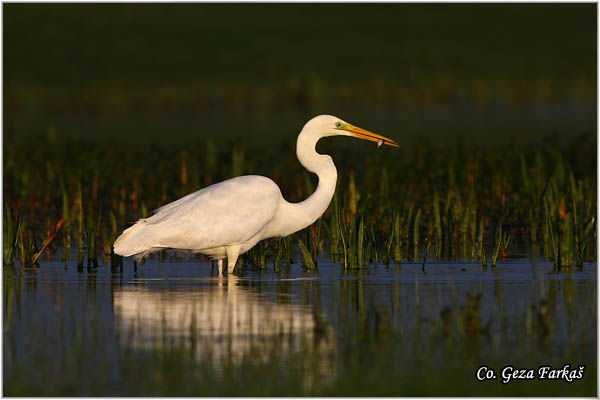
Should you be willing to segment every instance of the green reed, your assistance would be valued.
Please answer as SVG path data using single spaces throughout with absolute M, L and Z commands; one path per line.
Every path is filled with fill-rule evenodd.
M 435 260 L 438 261 L 441 259 L 442 253 L 442 223 L 440 211 L 440 201 L 439 196 L 437 191 L 434 191 L 432 202 L 433 214 L 433 221 L 435 232 Z
M 14 265 L 15 257 L 15 235 L 13 231 L 11 212 L 10 213 L 10 208 L 7 203 L 5 207 L 4 224 L 4 230 L 3 234 L 4 266 L 7 267 L 11 267 Z
M 21 264 L 21 268 L 36 266 L 34 264 L 37 260 L 36 254 L 38 253 L 38 249 L 36 236 L 36 232 L 30 228 L 26 220 L 20 218 L 18 224 L 17 235 L 16 237 L 20 260 Z
M 569 221 L 572 221 L 572 235 L 574 243 L 573 251 L 577 266 L 582 267 L 586 252 L 593 245 L 592 241 L 595 242 L 593 234 L 595 223 L 595 216 L 593 198 L 592 192 L 584 192 L 582 180 L 576 181 L 572 172 L 569 176 L 571 205 L 572 212 L 569 215 Z
M 63 237 L 62 246 L 62 256 L 61 258 L 62 262 L 66 264 L 70 257 L 70 251 L 72 240 L 71 232 L 72 226 L 72 215 L 71 208 L 69 200 L 69 196 L 65 186 L 64 180 L 61 180 L 62 208 L 62 216 L 64 219 Z
M 311 253 L 308 249 L 307 247 L 301 239 L 298 240 L 298 245 L 302 255 L 302 262 L 305 268 L 310 270 L 314 270 L 317 266 L 315 261 Z
M 273 262 L 273 269 L 275 272 L 279 272 L 280 268 L 283 258 L 285 244 L 282 238 L 277 238 L 276 241 L 276 247 L 275 256 Z
M 501 224 L 499 224 L 496 230 L 496 236 L 494 248 L 491 252 L 492 255 L 491 260 L 491 266 L 495 268 L 499 256 L 505 254 L 507 249 L 510 242 L 511 237 L 509 232 L 505 232 L 503 233 Z
M 543 227 L 544 257 L 553 261 L 556 271 L 564 267 L 569 268 L 574 264 L 578 267 L 582 266 L 585 259 L 590 259 L 589 247 L 595 239 L 596 211 L 593 205 L 593 193 L 584 191 L 582 180 L 577 181 L 571 171 L 566 179 L 567 171 L 559 170 L 550 179 L 543 197 L 543 209 L 544 219 Z
M 84 222 L 83 199 L 81 182 L 79 181 L 77 184 L 77 190 L 75 203 L 74 208 L 75 218 L 77 226 L 77 229 L 75 233 L 75 238 L 77 249 L 77 267 L 79 268 L 83 267 L 84 255 Z
M 341 218 L 339 204 L 335 211 L 337 222 L 337 226 L 339 231 L 339 235 L 341 239 L 342 244 L 343 256 L 343 263 L 344 269 L 348 268 L 348 254 L 346 242 L 342 223 Z

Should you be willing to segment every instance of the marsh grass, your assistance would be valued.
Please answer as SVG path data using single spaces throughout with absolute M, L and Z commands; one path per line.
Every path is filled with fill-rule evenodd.
M 339 171 L 338 186 L 330 207 L 317 223 L 293 236 L 293 244 L 286 241 L 283 249 L 272 239 L 254 248 L 243 260 L 265 269 L 285 256 L 288 266 L 297 247 L 308 270 L 318 268 L 318 259 L 325 255 L 351 269 L 371 264 L 422 260 L 427 246 L 431 246 L 434 260 L 477 260 L 495 265 L 516 250 L 542 244 L 544 259 L 554 261 L 557 269 L 580 265 L 596 258 L 595 156 L 582 153 L 591 139 L 578 137 L 562 143 L 550 140 L 540 148 L 500 148 L 466 154 L 440 150 L 434 143 L 419 143 L 410 158 L 385 150 L 386 167 L 380 168 L 380 155 L 365 155 L 365 169 L 355 170 L 346 160 L 356 157 L 352 152 L 336 158 Z M 65 262 L 70 258 L 71 248 L 75 249 L 78 268 L 99 266 L 101 261 L 117 264 L 111 245 L 120 232 L 137 219 L 147 216 L 158 207 L 208 183 L 219 181 L 242 171 L 289 178 L 277 180 L 289 201 L 300 201 L 314 191 L 313 179 L 285 154 L 279 153 L 276 157 L 256 158 L 240 144 L 228 156 L 226 143 L 218 145 L 214 140 L 200 140 L 193 145 L 181 144 L 186 149 L 164 149 L 159 158 L 150 161 L 136 156 L 142 152 L 151 153 L 152 147 L 120 148 L 101 142 L 93 144 L 67 136 L 62 137 L 60 146 L 66 150 L 50 154 L 49 149 L 57 143 L 45 143 L 29 156 L 24 152 L 30 142 L 5 137 L 10 151 L 5 154 L 5 265 L 15 265 L 15 259 L 27 266 L 39 250 L 40 238 L 48 237 L 56 220 L 64 218 L 59 241 L 54 241 L 45 248 L 46 259 L 54 258 L 56 249 L 61 249 L 60 258 Z M 48 178 L 31 173 L 31 168 L 51 165 L 56 172 Z M 89 147 L 88 157 L 72 157 L 68 151 L 85 145 Z M 423 155 L 435 153 L 439 156 L 424 166 Z M 66 168 L 72 162 L 78 163 L 79 169 Z M 506 161 L 501 165 L 496 162 L 500 158 Z
M 3 234 L 4 266 L 7 267 L 12 267 L 15 261 L 16 245 L 16 240 L 15 233 L 13 230 L 13 223 L 10 209 L 7 203 L 6 208 L 4 215 Z

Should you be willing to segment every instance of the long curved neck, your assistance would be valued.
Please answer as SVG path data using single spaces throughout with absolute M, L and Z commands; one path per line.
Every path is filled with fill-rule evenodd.
M 298 203 L 288 203 L 291 212 L 288 214 L 294 220 L 289 222 L 294 225 L 294 232 L 310 225 L 316 221 L 326 210 L 334 194 L 337 180 L 337 171 L 332 159 L 330 156 L 317 153 L 315 148 L 318 140 L 322 137 L 309 134 L 303 131 L 298 137 L 296 150 L 299 161 L 307 170 L 316 174 L 319 179 L 316 191 L 309 196 L 306 200 Z

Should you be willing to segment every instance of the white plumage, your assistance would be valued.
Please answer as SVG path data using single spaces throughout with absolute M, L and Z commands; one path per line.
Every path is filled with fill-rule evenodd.
M 232 273 L 239 255 L 249 250 L 262 239 L 287 236 L 308 226 L 318 219 L 326 210 L 335 191 L 337 172 L 331 156 L 318 154 L 314 148 L 321 137 L 340 135 L 356 137 L 393 146 L 398 145 L 390 139 L 354 126 L 334 116 L 322 115 L 308 121 L 297 138 L 297 157 L 304 167 L 318 175 L 319 181 L 317 189 L 309 198 L 299 203 L 289 203 L 284 199 L 278 186 L 270 178 L 254 175 L 236 177 L 201 189 L 156 210 L 152 216 L 138 221 L 119 236 L 114 243 L 115 254 L 140 258 L 149 253 L 166 248 L 180 249 L 208 255 L 219 261 L 219 269 L 221 274 L 223 258 L 228 259 L 228 272 Z

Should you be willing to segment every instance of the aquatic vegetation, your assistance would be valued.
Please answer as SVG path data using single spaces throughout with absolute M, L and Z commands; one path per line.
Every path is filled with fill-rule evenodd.
M 42 245 L 39 251 L 34 255 L 32 261 L 30 262 L 34 265 L 35 265 L 38 259 L 50 243 L 54 238 L 60 229 L 64 222 L 64 218 L 57 222 L 56 226 L 53 232 L 50 233 Z
M 15 236 L 13 230 L 13 223 L 10 208 L 6 204 L 6 211 L 2 214 L 4 214 L 3 228 L 3 248 L 4 252 L 3 257 L 3 263 L 5 267 L 11 267 L 14 265 L 15 257 L 15 249 L 16 245 Z
M 553 260 L 557 267 L 579 266 L 596 258 L 596 200 L 594 156 L 581 154 L 590 138 L 575 137 L 564 143 L 548 141 L 544 148 L 487 149 L 468 154 L 440 149 L 434 144 L 417 144 L 412 158 L 385 153 L 386 166 L 382 169 L 383 158 L 361 151 L 366 167 L 357 171 L 346 161 L 358 157 L 346 148 L 344 156 L 335 155 L 340 172 L 335 196 L 327 212 L 317 223 L 296 235 L 293 243 L 280 250 L 274 239 L 256 248 L 244 259 L 261 268 L 268 268 L 284 256 L 289 260 L 297 245 L 308 269 L 318 268 L 318 259 L 328 256 L 352 269 L 376 262 L 384 263 L 422 260 L 424 251 L 430 245 L 434 261 L 458 259 L 497 263 L 516 249 L 542 245 L 544 259 Z M 57 144 L 36 140 L 41 145 L 6 135 L 8 150 L 5 154 L 5 265 L 15 265 L 14 260 L 26 267 L 39 250 L 38 239 L 48 237 L 56 220 L 65 219 L 57 240 L 49 244 L 45 253 L 67 262 L 74 247 L 78 267 L 95 267 L 116 257 L 111 255 L 114 238 L 135 220 L 148 215 L 154 209 L 206 184 L 228 178 L 234 170 L 263 174 L 277 179 L 286 199 L 299 202 L 314 190 L 312 178 L 283 153 L 263 159 L 254 158 L 239 144 L 229 161 L 216 165 L 214 160 L 228 160 L 227 143 L 217 143 L 212 139 L 200 139 L 194 144 L 183 143 L 162 149 L 155 159 L 140 158 L 137 154 L 152 153 L 152 145 L 131 147 L 99 142 L 85 144 L 85 139 L 64 135 Z M 50 178 L 29 172 L 47 165 L 57 172 Z M 421 166 L 423 154 L 438 154 L 426 166 Z M 90 149 L 84 157 L 71 151 L 84 146 Z M 527 159 L 522 154 L 531 150 L 535 156 Z M 500 166 L 496 161 L 500 155 L 507 161 Z M 75 163 L 79 168 L 68 168 Z

